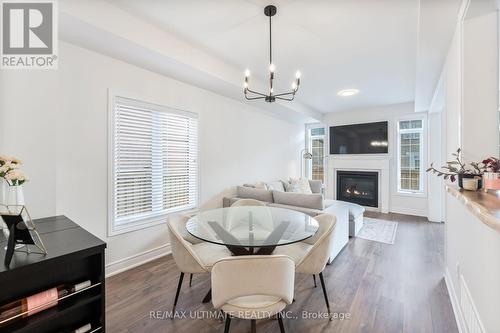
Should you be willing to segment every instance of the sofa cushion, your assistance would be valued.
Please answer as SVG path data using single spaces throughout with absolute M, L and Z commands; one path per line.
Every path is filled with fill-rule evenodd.
M 290 192 L 271 191 L 274 199 L 274 203 L 295 206 L 310 208 L 314 209 L 323 210 L 323 196 L 320 194 L 307 194 Z
M 323 210 L 308 208 L 304 207 L 287 205 L 274 203 L 269 203 L 268 206 L 273 207 L 288 209 L 294 210 L 308 215 L 312 217 L 314 217 L 318 215 L 323 214 Z
M 300 178 L 302 179 L 290 179 L 289 183 L 286 187 L 286 191 L 288 192 L 292 192 L 308 194 L 312 194 L 311 188 L 308 179 Z
M 269 190 L 274 190 L 284 192 L 285 190 L 284 184 L 282 181 L 278 180 L 276 181 L 268 182 L 266 185 Z
M 253 199 L 265 202 L 273 202 L 273 191 L 261 189 L 251 188 L 250 187 L 238 186 L 237 189 L 237 197 L 242 198 L 244 198 Z
M 321 180 L 308 180 L 312 193 L 320 193 L 322 192 L 322 188 L 323 184 Z

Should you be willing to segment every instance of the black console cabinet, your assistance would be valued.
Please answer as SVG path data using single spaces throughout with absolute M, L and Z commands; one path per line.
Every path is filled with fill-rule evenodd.
M 0 232 L 0 305 L 47 290 L 62 284 L 75 283 L 90 280 L 92 284 L 89 288 L 63 299 L 56 306 L 30 316 L 22 318 L 0 327 L 0 332 L 31 332 L 35 333 L 57 332 L 71 332 L 84 325 L 89 323 L 93 326 L 91 332 L 105 332 L 105 282 L 104 255 L 106 244 L 64 216 L 57 216 L 40 219 L 34 221 L 47 250 L 47 255 L 21 253 L 15 252 L 9 267 L 3 265 L 5 253 L 6 240 Z

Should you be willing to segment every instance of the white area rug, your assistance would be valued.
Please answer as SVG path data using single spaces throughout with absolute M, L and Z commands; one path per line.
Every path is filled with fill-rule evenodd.
M 364 217 L 364 225 L 358 233 L 357 237 L 365 239 L 379 242 L 389 244 L 394 244 L 398 223 L 396 222 L 378 219 Z

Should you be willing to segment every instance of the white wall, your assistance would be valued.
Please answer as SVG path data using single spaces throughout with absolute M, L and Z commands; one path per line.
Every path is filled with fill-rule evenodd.
M 108 89 L 143 96 L 144 100 L 199 113 L 200 129 L 200 155 L 201 200 L 203 209 L 222 205 L 221 193 L 229 187 L 246 182 L 269 180 L 299 175 L 298 155 L 304 144 L 304 126 L 267 115 L 250 106 L 96 53 L 65 43 L 60 43 L 59 69 L 56 74 L 43 75 L 38 72 L 11 72 L 4 80 L 9 82 L 9 88 L 1 87 L 9 98 L 2 100 L 2 119 L 6 114 L 10 119 L 29 122 L 30 135 L 21 135 L 2 122 L 0 132 L 6 139 L 7 152 L 26 160 L 27 171 L 33 179 L 26 186 L 26 200 L 36 217 L 64 214 L 108 243 L 107 256 L 108 274 L 150 258 L 164 254 L 168 251 L 166 229 L 162 225 L 107 238 L 107 169 Z
M 337 112 L 330 113 L 325 116 L 324 122 L 327 126 L 331 126 L 360 123 L 382 121 L 389 121 L 389 153 L 387 157 L 390 162 L 390 194 L 389 211 L 414 215 L 427 216 L 427 196 L 425 192 L 423 196 L 413 196 L 397 193 L 397 157 L 396 153 L 397 141 L 396 130 L 397 120 L 407 117 L 423 116 L 426 117 L 426 113 L 414 113 L 414 103 L 403 103 L 378 107 Z M 424 167 L 427 163 L 426 156 L 424 156 L 421 162 Z M 333 185 L 333 180 L 327 180 L 327 187 Z M 327 192 L 333 193 L 333 189 L 327 189 Z M 328 163 L 334 163 L 330 158 Z M 383 186 L 383 183 L 378 186 Z
M 498 85 L 498 56 L 497 13 L 492 13 L 465 19 L 464 25 L 458 24 L 442 73 L 444 92 L 444 110 L 442 116 L 443 160 L 449 160 L 452 153 L 459 147 L 463 147 L 464 157 L 467 161 L 478 160 L 493 154 L 497 155 L 498 129 L 497 97 Z M 468 303 L 463 291 L 467 288 L 476 313 L 486 332 L 497 332 L 500 325 L 500 286 L 498 282 L 500 278 L 500 236 L 496 231 L 488 227 L 466 209 L 462 202 L 447 193 L 445 203 L 445 259 L 446 281 L 459 326 L 462 332 L 467 332 L 466 320 L 473 317 L 473 313 L 463 308 L 460 303 Z M 472 9 L 479 2 L 471 2 Z
M 433 163 L 438 167 L 443 165 L 445 134 L 442 130 L 443 128 L 442 123 L 443 123 L 445 104 L 445 87 L 442 74 L 437 86 L 436 91 L 429 108 L 428 117 L 428 140 L 429 144 L 427 153 L 429 164 Z M 443 222 L 445 218 L 444 215 L 444 202 L 445 198 L 444 187 L 444 181 L 442 177 L 436 177 L 432 175 L 427 177 L 428 191 L 428 219 L 433 222 Z
M 498 156 L 498 104 L 498 35 L 497 12 L 496 11 L 468 19 L 464 22 L 463 33 L 463 80 L 462 145 L 464 156 L 472 161 L 482 160 L 487 156 Z
M 55 178 L 56 160 L 55 139 L 56 135 L 54 125 L 56 117 L 57 102 L 55 96 L 57 85 L 57 72 L 45 70 L 13 70 L 0 70 L 0 155 L 14 156 L 22 160 L 24 170 L 31 180 L 25 185 L 25 197 L 29 203 L 29 212 L 34 216 L 48 216 L 56 214 L 55 197 L 56 182 Z

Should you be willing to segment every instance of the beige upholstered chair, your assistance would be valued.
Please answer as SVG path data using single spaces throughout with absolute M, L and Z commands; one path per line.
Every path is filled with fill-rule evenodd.
M 284 329 L 281 312 L 285 307 L 293 302 L 294 280 L 294 261 L 288 257 L 279 255 L 263 256 L 253 255 L 251 256 L 241 256 L 222 259 L 215 263 L 211 272 L 212 290 L 212 301 L 215 308 L 220 309 L 226 314 L 225 333 L 229 332 L 231 317 L 251 320 L 252 332 L 255 332 L 256 319 L 268 318 L 277 314 L 280 331 L 284 333 Z
M 231 207 L 250 206 L 265 206 L 265 204 L 260 201 L 252 199 L 239 199 L 238 201 L 234 202 L 231 206 Z
M 315 274 L 319 275 L 328 312 L 330 316 L 330 321 L 332 319 L 328 297 L 322 272 L 327 264 L 333 243 L 333 239 L 335 230 L 336 220 L 335 216 L 330 214 L 322 214 L 315 217 L 320 227 L 314 236 L 301 242 L 289 245 L 277 247 L 273 254 L 288 255 L 294 259 L 297 273 L 312 274 L 314 278 L 314 282 L 316 287 L 316 281 Z
M 225 257 L 230 257 L 231 253 L 226 247 L 201 241 L 188 233 L 186 227 L 186 223 L 190 216 L 183 215 L 173 215 L 168 217 L 168 228 L 169 236 L 173 258 L 181 272 L 180 274 L 172 312 L 174 312 L 176 307 L 183 279 L 185 273 L 190 273 L 190 284 L 191 286 L 192 274 L 201 273 L 209 273 L 214 263 L 218 260 Z

